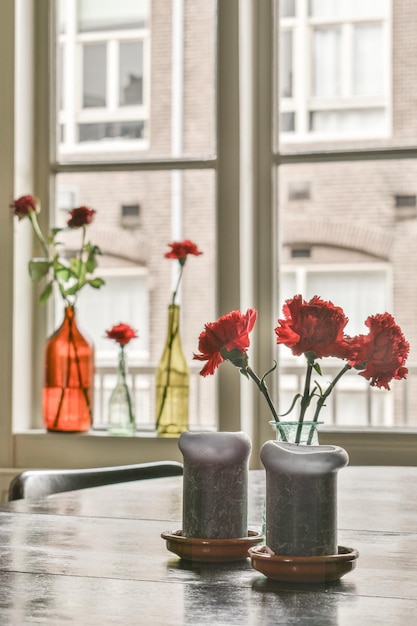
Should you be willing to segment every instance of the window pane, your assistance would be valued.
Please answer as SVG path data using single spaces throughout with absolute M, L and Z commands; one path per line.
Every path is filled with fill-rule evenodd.
M 370 17 L 378 17 L 387 15 L 389 0 L 310 0 L 309 5 L 309 15 L 316 18 L 333 18 Z
M 65 98 L 62 104 L 57 101 L 57 123 L 63 126 L 62 136 L 65 141 L 59 142 L 57 132 L 57 153 L 59 162 L 87 161 L 136 160 L 177 157 L 207 157 L 215 154 L 215 60 L 216 0 L 196 0 L 184 3 L 171 0 L 159 0 L 155 2 L 90 0 L 76 4 L 78 11 L 68 9 L 76 5 L 64 2 L 65 13 L 60 15 L 60 24 L 65 24 L 65 36 L 57 23 L 58 44 L 62 46 L 65 63 L 57 66 L 57 84 L 62 83 Z M 109 152 L 102 138 L 112 137 L 115 151 Z
M 289 97 L 293 96 L 293 69 L 292 44 L 293 34 L 291 30 L 284 30 L 281 35 L 280 44 L 280 97 Z
M 99 31 L 108 30 L 141 28 L 145 27 L 149 18 L 149 0 L 78 0 L 78 27 L 80 31 Z
M 355 25 L 354 32 L 354 94 L 361 96 L 379 96 L 384 95 L 384 65 L 382 27 L 380 24 Z
M 120 44 L 119 61 L 119 79 L 120 83 L 119 100 L 119 105 L 135 105 L 143 104 L 143 46 L 142 42 L 124 42 Z
M 313 95 L 316 97 L 325 98 L 341 96 L 341 32 L 339 27 L 327 27 L 314 29 L 313 34 Z
M 280 166 L 279 183 L 280 239 L 283 243 L 281 252 L 280 307 L 284 300 L 300 293 L 307 299 L 317 295 L 342 307 L 349 319 L 346 331 L 348 335 L 369 334 L 365 322 L 368 316 L 388 311 L 394 316 L 410 345 L 410 355 L 407 364 L 410 370 L 407 380 L 393 381 L 390 385 L 392 390 L 370 389 L 369 381 L 363 381 L 355 370 L 336 388 L 335 401 L 330 403 L 323 416 L 327 423 L 366 425 L 417 426 L 416 411 L 417 400 L 410 391 L 417 373 L 413 365 L 416 354 L 417 329 L 414 314 L 417 304 L 413 288 L 413 267 L 417 260 L 415 244 L 415 225 L 417 218 L 417 203 L 408 201 L 405 207 L 398 197 L 412 198 L 416 195 L 417 161 L 412 159 L 411 160 L 339 161 L 321 163 L 300 163 Z M 291 376 L 304 374 L 305 366 L 304 360 L 293 356 L 287 347 L 280 350 L 281 365 L 285 374 L 283 381 L 285 400 L 291 397 Z M 323 360 L 322 369 L 326 373 L 323 384 L 342 368 L 339 359 Z M 311 192 L 295 198 L 289 193 L 294 187 L 308 184 Z M 348 393 L 354 393 L 357 413 L 344 405 Z M 309 256 L 292 255 L 292 251 L 308 248 Z M 370 392 L 370 411 L 366 406 Z
M 191 426 L 215 427 L 214 387 L 215 377 L 208 381 L 197 375 L 202 365 L 193 361 L 193 353 L 198 350 L 198 337 L 205 323 L 215 319 L 215 289 L 207 289 L 207 285 L 215 285 L 215 213 L 214 209 L 215 175 L 211 170 L 160 172 L 66 173 L 57 175 L 57 197 L 59 201 L 55 214 L 55 225 L 65 226 L 70 207 L 85 205 L 97 210 L 94 220 L 87 230 L 88 239 L 102 250 L 96 275 L 104 278 L 107 284 L 99 290 L 86 286 L 80 294 L 77 305 L 81 328 L 95 340 L 97 375 L 107 367 L 117 365 L 117 346 L 104 338 L 106 329 L 120 322 L 128 323 L 138 330 L 139 338 L 129 346 L 129 369 L 131 373 L 144 368 L 152 372 L 162 353 L 167 331 L 167 313 L 179 267 L 176 261 L 164 258 L 169 242 L 185 239 L 193 240 L 204 253 L 200 256 L 189 256 L 185 267 L 180 289 L 181 319 L 181 335 L 184 352 L 191 371 L 192 398 L 190 408 Z M 154 425 L 153 402 L 153 378 L 148 371 L 146 401 L 142 399 L 147 408 L 141 422 L 150 428 Z M 75 229 L 60 233 L 67 256 L 74 256 L 79 249 L 81 232 Z M 126 223 L 123 217 L 124 207 L 140 207 L 140 218 Z M 62 300 L 57 297 L 56 316 L 58 322 L 62 317 Z M 102 423 L 102 415 L 97 415 L 98 424 Z
M 295 14 L 295 0 L 279 0 L 279 14 L 281 18 L 288 17 L 293 17 Z
M 101 123 L 82 124 L 78 125 L 80 142 L 90 142 L 105 141 L 119 139 L 128 140 L 133 138 L 138 139 L 143 137 L 144 129 L 144 121 L 132 122 L 125 121 L 127 122 Z
M 359 110 L 333 111 L 316 111 L 311 113 L 310 118 L 310 131 L 329 134 L 339 136 L 351 137 L 359 132 L 361 136 L 374 135 L 377 131 L 382 132 L 385 126 L 386 116 L 384 110 L 372 109 L 363 109 Z
M 83 46 L 83 107 L 87 108 L 92 107 L 104 107 L 106 104 L 106 44 L 90 44 Z

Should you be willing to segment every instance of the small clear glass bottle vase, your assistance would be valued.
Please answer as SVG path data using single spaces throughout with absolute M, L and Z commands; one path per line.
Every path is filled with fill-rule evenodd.
M 276 440 L 289 443 L 295 443 L 301 445 L 319 445 L 318 432 L 318 427 L 324 422 L 310 421 L 305 421 L 301 422 L 297 421 L 283 421 L 277 422 L 273 420 L 269 422 L 276 432 Z
M 180 307 L 172 303 L 169 307 L 168 324 L 168 331 L 164 349 L 156 370 L 156 428 L 159 435 L 166 436 L 178 436 L 188 428 L 189 397 L 189 369 L 183 352 L 180 335 L 179 321 L 180 317 Z
M 116 435 L 133 435 L 135 431 L 135 419 L 134 404 L 131 391 L 128 384 L 128 373 L 127 358 L 122 345 L 119 354 L 117 381 L 116 385 L 111 394 L 109 401 L 108 430 L 109 434 Z

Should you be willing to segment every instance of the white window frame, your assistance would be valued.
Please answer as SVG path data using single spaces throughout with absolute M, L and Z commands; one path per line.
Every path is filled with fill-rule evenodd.
M 31 189 L 39 197 L 48 198 L 57 166 L 49 167 L 50 125 L 48 57 L 47 48 L 48 0 L 32 0 L 3 0 L 0 4 L 0 53 L 4 63 L 0 64 L 0 139 L 3 155 L 0 171 L 0 230 L 3 280 L 2 285 L 3 305 L 0 309 L 1 370 L 0 387 L 0 468 L 4 481 L 24 467 L 68 467 L 119 464 L 167 458 L 180 459 L 176 438 L 165 439 L 150 435 L 115 440 L 106 434 L 87 433 L 64 436 L 30 429 L 31 414 L 36 403 L 36 390 L 41 388 L 41 367 L 32 361 L 33 345 L 41 353 L 46 335 L 45 319 L 27 274 L 27 262 L 31 255 L 31 236 L 29 228 L 16 229 L 8 205 L 13 198 Z M 274 289 L 277 277 L 276 217 L 273 207 L 275 167 L 292 160 L 272 150 L 272 92 L 277 93 L 273 78 L 273 1 L 229 0 L 218 4 L 218 153 L 216 158 L 198 159 L 168 159 L 157 163 L 141 162 L 125 164 L 126 168 L 163 169 L 215 168 L 217 172 L 217 262 L 218 266 L 217 301 L 219 313 L 252 305 L 258 309 L 259 317 L 253 335 L 250 357 L 255 369 L 260 372 L 268 369 L 276 353 L 270 334 L 279 313 Z M 253 440 L 252 466 L 259 466 L 259 447 L 271 435 L 263 399 L 234 369 L 225 367 L 218 372 L 218 401 L 220 430 L 246 430 Z M 321 443 L 336 443 L 347 448 L 353 464 L 415 464 L 417 448 L 417 431 L 322 430 Z M 34 41 L 34 23 L 38 50 L 35 78 L 30 45 L 25 47 L 26 55 L 20 55 L 15 84 L 15 20 L 19 26 L 17 45 Z M 322 161 L 330 159 L 327 153 L 297 155 L 298 159 Z M 417 149 L 403 150 L 397 158 L 417 157 Z M 337 160 L 352 158 L 352 154 L 338 154 L 330 158 Z M 374 158 L 372 151 L 362 152 L 356 158 Z M 49 206 L 45 200 L 41 219 L 45 221 Z M 238 76 L 238 55 L 245 61 Z M 240 106 L 240 133 L 237 112 Z M 241 38 L 240 52 L 238 46 L 238 32 Z M 33 101 L 37 112 L 33 115 Z
M 341 97 L 336 98 L 317 98 L 312 95 L 312 83 L 311 60 L 313 29 L 319 26 L 340 26 L 342 33 L 342 56 L 349 61 L 343 64 L 347 68 L 353 57 L 353 26 L 357 24 L 381 23 L 383 31 L 383 49 L 386 61 L 385 67 L 390 68 L 390 63 L 392 42 L 391 35 L 391 4 L 389 0 L 386 14 L 381 13 L 380 17 L 365 15 L 359 17 L 321 18 L 310 17 L 308 13 L 308 0 L 295 0 L 295 16 L 280 19 L 280 29 L 293 31 L 293 94 L 291 98 L 283 97 L 280 102 L 281 112 L 293 112 L 295 116 L 295 131 L 281 133 L 281 142 L 290 144 L 303 142 L 350 141 L 390 137 L 392 132 L 392 110 L 390 94 L 392 90 L 392 78 L 390 69 L 384 77 L 386 93 L 379 97 L 369 97 L 353 96 L 349 71 L 344 72 Z M 309 130 L 309 116 L 311 112 L 329 111 L 370 110 L 375 108 L 383 109 L 385 113 L 385 128 L 379 132 L 370 130 L 369 135 L 350 133 L 322 133 Z
M 141 28 L 124 31 L 115 30 L 77 33 L 76 1 L 65 1 L 67 31 L 58 35 L 57 44 L 65 48 L 68 53 L 64 55 L 64 74 L 75 79 L 75 83 L 68 92 L 62 94 L 63 108 L 58 115 L 59 126 L 64 126 L 64 142 L 59 146 L 62 156 L 77 153 L 105 153 L 109 150 L 107 141 L 78 141 L 78 124 L 89 123 L 108 123 L 120 121 L 131 121 L 144 120 L 146 132 L 146 125 L 149 119 L 150 101 L 150 37 L 149 28 Z M 120 42 L 141 41 L 143 45 L 143 104 L 136 106 L 119 106 L 114 100 L 114 86 L 118 77 L 118 58 Z M 106 54 L 107 90 L 105 107 L 82 108 L 82 73 L 83 69 L 82 54 L 83 45 L 90 43 L 106 43 Z M 130 140 L 116 139 L 111 141 L 111 149 L 115 152 L 128 152 L 134 150 L 146 150 L 149 146 L 149 138 Z M 68 85 L 68 79 L 62 82 Z

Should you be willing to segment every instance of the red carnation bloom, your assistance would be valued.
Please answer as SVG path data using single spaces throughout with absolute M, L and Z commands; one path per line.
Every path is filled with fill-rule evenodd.
M 67 225 L 71 228 L 76 228 L 84 226 L 89 225 L 92 221 L 96 212 L 94 209 L 90 209 L 85 206 L 80 206 L 82 207 L 75 208 L 70 211 L 71 218 L 67 221 Z
M 168 244 L 170 246 L 171 250 L 164 254 L 165 258 L 178 259 L 182 266 L 185 262 L 188 254 L 192 254 L 197 256 L 203 254 L 198 248 L 196 244 L 189 240 L 185 240 L 180 242 L 175 242 Z
M 249 334 L 253 329 L 256 319 L 257 311 L 253 309 L 249 309 L 244 315 L 239 311 L 233 311 L 228 314 L 223 316 L 216 322 L 206 324 L 204 329 L 199 337 L 199 348 L 200 354 L 194 354 L 194 359 L 207 362 L 200 373 L 203 377 L 214 373 L 215 369 L 226 359 L 231 361 L 235 365 L 241 368 L 247 366 L 247 356 L 246 352 L 250 345 Z
M 365 369 L 359 373 L 370 381 L 370 385 L 390 390 L 389 383 L 392 379 L 405 379 L 409 370 L 404 366 L 409 352 L 409 344 L 391 314 L 385 313 L 368 317 L 365 323 L 370 330 L 369 335 L 359 335 L 353 339 L 358 345 L 358 350 L 355 358 L 348 364 L 359 369 Z
M 275 329 L 278 344 L 283 344 L 290 348 L 295 356 L 307 353 L 313 353 L 317 359 L 328 356 L 343 358 L 349 358 L 352 354 L 352 341 L 343 332 L 348 320 L 341 307 L 334 306 L 332 302 L 321 300 L 318 296 L 314 296 L 309 302 L 303 301 L 301 294 L 287 300 L 283 308 L 285 319 L 278 319 L 278 325 Z
M 138 337 L 135 330 L 127 324 L 123 323 L 119 323 L 111 328 L 110 330 L 106 330 L 107 338 L 115 340 L 120 346 L 124 346 L 129 343 L 133 339 Z
M 40 203 L 38 199 L 30 195 L 26 195 L 20 197 L 12 203 L 10 205 L 14 212 L 14 213 L 20 220 L 24 218 L 29 216 L 30 213 L 38 214 L 40 211 Z

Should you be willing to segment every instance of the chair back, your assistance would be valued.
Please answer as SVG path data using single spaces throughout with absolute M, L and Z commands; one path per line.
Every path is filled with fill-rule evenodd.
M 154 462 L 121 466 L 79 469 L 45 470 L 26 470 L 14 477 L 10 484 L 8 497 L 9 501 L 26 498 L 38 498 L 62 492 L 145 479 L 182 475 L 183 467 L 181 463 L 174 461 Z

